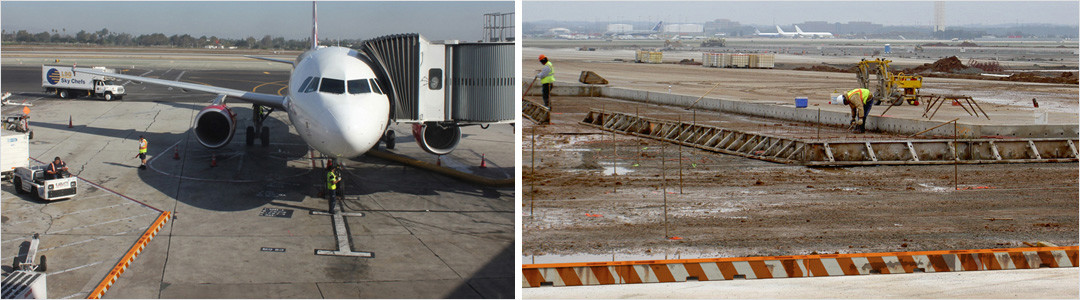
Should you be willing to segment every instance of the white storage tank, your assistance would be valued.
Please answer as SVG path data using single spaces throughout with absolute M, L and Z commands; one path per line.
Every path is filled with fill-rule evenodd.
M 633 31 L 633 26 L 629 24 L 611 24 L 607 25 L 607 32 L 615 33 L 617 34 L 621 34 L 628 33 Z

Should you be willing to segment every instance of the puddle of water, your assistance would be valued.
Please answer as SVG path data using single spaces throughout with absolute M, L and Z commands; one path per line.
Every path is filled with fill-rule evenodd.
M 607 165 L 603 166 L 602 175 L 624 175 L 629 173 L 633 171 L 633 170 L 623 166 L 620 167 L 621 163 L 617 163 L 613 165 L 611 163 L 607 163 Z

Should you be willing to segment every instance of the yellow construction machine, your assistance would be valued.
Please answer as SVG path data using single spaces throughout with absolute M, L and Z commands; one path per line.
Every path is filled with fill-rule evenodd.
M 889 70 L 888 64 L 892 61 L 880 59 L 872 60 L 863 60 L 858 63 L 857 76 L 862 88 L 869 89 L 874 95 L 878 97 L 878 104 L 885 102 L 895 105 L 901 105 L 906 102 L 912 105 L 919 105 L 918 98 L 918 89 L 922 87 L 922 76 L 918 75 L 906 75 L 902 73 L 893 74 Z M 875 86 L 871 87 L 871 78 L 873 74 Z

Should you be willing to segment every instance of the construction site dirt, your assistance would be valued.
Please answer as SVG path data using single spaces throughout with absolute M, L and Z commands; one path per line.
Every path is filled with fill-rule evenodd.
M 579 123 L 591 109 L 602 109 L 660 119 L 702 123 L 733 130 L 804 139 L 894 139 L 902 136 L 879 132 L 856 135 L 844 128 L 667 106 L 605 98 L 553 96 L 550 126 L 525 122 L 522 132 L 523 262 L 528 263 L 681 258 L 791 255 L 821 253 L 853 253 L 1017 247 L 1040 241 L 1061 245 L 1078 245 L 1078 163 L 1067 163 L 816 168 L 768 162 L 604 131 Z M 624 61 L 633 58 L 631 50 L 576 51 L 571 49 L 531 48 L 527 42 L 523 52 L 523 78 L 530 78 L 539 66 L 533 58 L 542 53 L 553 59 L 559 80 L 571 80 L 582 71 L 592 71 L 610 81 L 610 86 L 663 93 L 711 97 L 739 101 L 789 105 L 797 96 L 810 98 L 809 109 L 847 113 L 847 106 L 826 104 L 832 94 L 859 86 L 853 74 L 778 69 L 799 67 L 830 66 L 845 68 L 861 59 L 855 56 L 846 57 L 776 54 L 777 69 L 731 69 L 672 64 L 637 64 Z M 1078 85 L 926 77 L 921 94 L 971 95 L 991 117 L 981 119 L 967 115 L 958 108 L 942 108 L 935 120 L 959 119 L 970 124 L 1031 124 L 1032 98 L 1036 98 L 1052 124 L 1076 124 L 1078 116 Z M 945 53 L 943 57 L 896 58 L 896 70 L 921 66 L 957 54 Z M 891 107 L 888 115 L 918 119 L 924 105 Z M 700 57 L 700 51 L 665 51 L 664 61 Z M 1024 61 L 1001 62 L 1011 68 L 1023 68 Z M 536 87 L 524 98 L 540 102 Z M 875 107 L 871 113 L 879 116 L 885 107 Z M 1073 65 L 1075 58 L 1067 58 L 1065 64 Z
M 815 139 L 844 138 L 856 136 L 843 128 L 775 120 L 593 97 L 553 97 L 552 125 L 537 125 L 527 121 L 523 132 L 523 254 L 526 263 L 610 260 L 620 257 L 653 258 L 675 258 L 939 250 L 1013 247 L 1043 241 L 1061 245 L 1077 245 L 1078 165 L 1074 163 L 858 167 L 846 168 L 813 168 L 767 162 L 602 131 L 578 123 L 590 109 L 605 109 L 661 119 L 701 122 L 734 130 Z M 860 138 L 896 138 L 887 133 L 873 133 Z

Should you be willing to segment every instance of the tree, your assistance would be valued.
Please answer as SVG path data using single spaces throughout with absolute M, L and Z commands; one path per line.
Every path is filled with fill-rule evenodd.
M 50 42 L 51 38 L 50 34 L 46 31 L 34 35 L 34 41 L 37 42 Z
M 273 40 L 271 36 L 269 35 L 265 35 L 259 42 L 259 48 L 264 49 L 269 49 L 273 47 Z
M 80 30 L 76 35 L 76 41 L 79 43 L 88 43 L 91 41 L 91 37 L 89 33 L 88 33 L 84 30 Z

